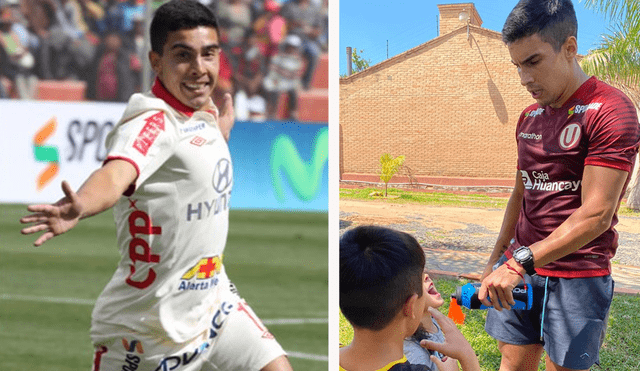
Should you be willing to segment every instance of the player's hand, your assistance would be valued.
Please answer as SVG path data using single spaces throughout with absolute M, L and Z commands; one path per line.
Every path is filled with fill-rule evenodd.
M 48 240 L 73 228 L 78 222 L 82 214 L 82 206 L 78 196 L 66 181 L 62 181 L 62 187 L 65 197 L 53 204 L 33 205 L 28 206 L 27 210 L 33 213 L 20 219 L 20 223 L 33 225 L 21 229 L 21 233 L 26 235 L 40 232 L 44 232 L 33 244 L 38 247 Z
M 235 117 L 232 97 L 230 93 L 225 93 L 223 106 L 219 116 L 218 124 L 223 136 L 228 143 L 230 134 L 235 122 Z
M 517 273 L 509 269 L 506 264 L 503 264 L 483 279 L 481 286 L 478 292 L 478 298 L 485 306 L 492 306 L 500 312 L 503 308 L 510 310 L 512 305 L 515 305 L 515 301 L 513 298 L 513 290 L 522 279 Z

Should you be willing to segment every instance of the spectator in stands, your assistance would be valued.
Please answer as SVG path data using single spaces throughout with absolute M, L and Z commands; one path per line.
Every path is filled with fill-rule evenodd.
M 302 82 L 305 89 L 309 89 L 314 70 L 320 57 L 322 51 L 319 39 L 322 31 L 323 14 L 321 8 L 316 6 L 309 0 L 291 0 L 283 6 L 281 13 L 283 17 L 287 20 L 288 34 L 297 35 L 302 41 L 302 51 L 307 63 Z
M 101 3 L 89 0 L 78 0 L 78 3 L 82 17 L 81 29 L 84 30 L 86 36 L 90 39 L 92 43 L 97 44 L 99 43 L 99 35 L 102 33 L 99 28 L 98 25 L 105 16 L 105 11 Z
M 264 13 L 257 17 L 253 24 L 253 29 L 257 36 L 259 45 L 261 50 L 261 53 L 269 59 L 278 52 L 279 46 L 286 34 L 287 30 L 286 25 L 286 21 L 279 13 L 281 6 L 276 0 L 266 0 L 264 3 Z
M 237 70 L 239 60 L 242 53 L 242 45 L 246 34 L 251 29 L 252 21 L 252 15 L 250 7 L 244 0 L 224 0 L 217 3 L 217 15 L 221 29 L 221 42 L 234 70 Z
M 22 99 L 30 99 L 34 98 L 37 85 L 37 79 L 34 68 L 35 64 L 35 59 L 24 41 L 18 34 L 13 27 L 20 9 L 15 5 L 20 5 L 15 1 L 8 2 L 5 0 L 0 5 L 0 64 L 1 68 L 0 73 L 11 81 L 15 87 L 18 97 Z M 8 91 L 3 93 L 8 95 Z
M 281 51 L 272 58 L 269 66 L 269 70 L 268 74 L 264 80 L 263 86 L 267 93 L 267 110 L 269 119 L 275 119 L 278 102 L 279 98 L 282 93 L 287 93 L 289 97 L 288 102 L 288 117 L 294 120 L 298 120 L 297 109 L 297 93 L 301 85 L 301 77 L 304 72 L 304 61 L 300 54 L 300 49 L 302 45 L 301 39 L 296 35 L 289 35 L 284 40 L 281 47 Z
M 99 55 L 94 64 L 96 68 L 95 78 L 89 85 L 90 97 L 103 101 L 112 101 L 127 102 L 130 96 L 138 90 L 141 67 L 141 63 L 136 53 L 124 47 L 121 36 L 118 32 L 112 31 L 104 36 L 103 50 Z
M 220 65 L 217 84 L 214 90 L 213 99 L 214 102 L 217 107 L 224 107 L 224 96 L 226 93 L 233 94 L 233 69 L 230 61 L 226 53 L 222 49 L 219 54 L 220 58 Z
M 260 95 L 262 88 L 262 84 L 266 69 L 266 58 L 262 55 L 257 35 L 251 33 L 246 38 L 245 46 L 243 47 L 244 51 L 239 61 L 238 69 L 234 75 L 234 79 L 237 91 L 234 99 L 236 119 L 242 121 L 260 121 L 264 120 L 266 112 L 266 100 Z

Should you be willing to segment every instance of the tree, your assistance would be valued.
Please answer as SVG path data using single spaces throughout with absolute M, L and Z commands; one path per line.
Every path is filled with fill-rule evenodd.
M 590 51 L 580 62 L 583 69 L 587 74 L 596 75 L 602 80 L 620 89 L 627 94 L 638 109 L 640 102 L 640 0 L 585 0 L 585 6 L 595 10 L 609 18 L 613 25 L 610 29 L 610 33 L 603 35 L 600 45 L 595 49 Z M 640 210 L 640 178 L 637 173 L 634 182 L 632 179 L 631 187 L 627 202 L 628 207 L 637 211 Z
M 352 57 L 353 68 L 353 72 L 360 72 L 370 67 L 371 62 L 370 59 L 365 59 L 362 53 L 365 51 L 361 49 L 359 55 L 356 48 L 353 48 Z
M 388 183 L 391 179 L 397 172 L 404 162 L 406 156 L 399 156 L 395 158 L 391 157 L 390 153 L 384 153 L 380 158 L 380 163 L 381 167 L 380 174 L 380 178 L 385 184 L 385 197 L 387 197 L 387 189 Z

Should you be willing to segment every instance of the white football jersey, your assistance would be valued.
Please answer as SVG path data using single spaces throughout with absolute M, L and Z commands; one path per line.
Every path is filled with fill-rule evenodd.
M 116 331 L 129 330 L 141 333 L 153 333 L 180 343 L 193 338 L 208 328 L 214 308 L 218 305 L 217 291 L 228 288 L 229 282 L 222 264 L 222 257 L 227 238 L 229 205 L 233 180 L 233 172 L 228 146 L 217 125 L 218 110 L 207 112 L 193 110 L 183 105 L 167 92 L 160 82 L 156 81 L 151 93 L 133 95 L 121 120 L 107 138 L 108 161 L 115 159 L 128 161 L 136 168 L 138 175 L 134 185 L 123 195 L 113 208 L 121 259 L 116 271 L 98 299 L 93 312 L 91 335 L 94 343 L 99 343 L 106 334 Z

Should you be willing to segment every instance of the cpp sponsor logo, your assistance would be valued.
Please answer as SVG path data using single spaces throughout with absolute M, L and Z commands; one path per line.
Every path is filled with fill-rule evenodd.
M 130 273 L 125 282 L 133 287 L 140 289 L 145 289 L 153 283 L 156 277 L 156 274 L 153 268 L 149 268 L 146 277 L 142 280 L 134 280 L 133 276 L 136 272 L 136 262 L 151 263 L 158 263 L 160 260 L 160 256 L 156 254 L 152 254 L 149 243 L 144 236 L 158 235 L 162 234 L 162 230 L 160 226 L 154 226 L 149 215 L 143 211 L 136 208 L 128 217 L 129 231 L 132 238 L 129 244 L 129 256 L 131 260 L 130 269 Z M 135 209 L 135 202 L 129 202 Z
M 575 181 L 558 181 L 552 182 L 548 173 L 535 171 L 531 171 L 531 177 L 528 171 L 521 170 L 521 175 L 525 189 L 533 191 L 545 191 L 550 192 L 554 191 L 556 192 L 568 190 L 574 192 L 578 191 L 581 184 L 581 180 Z
M 580 125 L 576 123 L 573 123 L 566 126 L 562 131 L 559 137 L 559 146 L 565 150 L 569 150 L 575 148 L 579 142 L 581 138 L 581 129 Z
M 212 185 L 215 191 L 219 192 L 219 196 L 209 200 L 187 205 L 187 221 L 198 220 L 217 214 L 228 209 L 233 181 L 233 172 L 231 162 L 226 157 L 219 160 L 214 169 L 212 180 Z
M 179 291 L 186 290 L 205 290 L 214 287 L 218 284 L 218 278 L 215 276 L 221 271 L 222 265 L 222 258 L 218 256 L 208 257 L 202 259 L 185 273 L 181 278 L 181 283 L 179 287 Z M 189 282 L 195 278 L 195 282 Z
M 544 109 L 542 108 L 538 108 L 538 109 L 526 112 L 525 115 L 525 117 L 530 117 L 532 118 L 542 114 L 544 111 Z
M 570 117 L 574 114 L 581 114 L 589 110 L 599 110 L 602 105 L 602 103 L 592 103 L 588 105 L 578 105 L 571 107 L 568 111 L 568 116 Z

